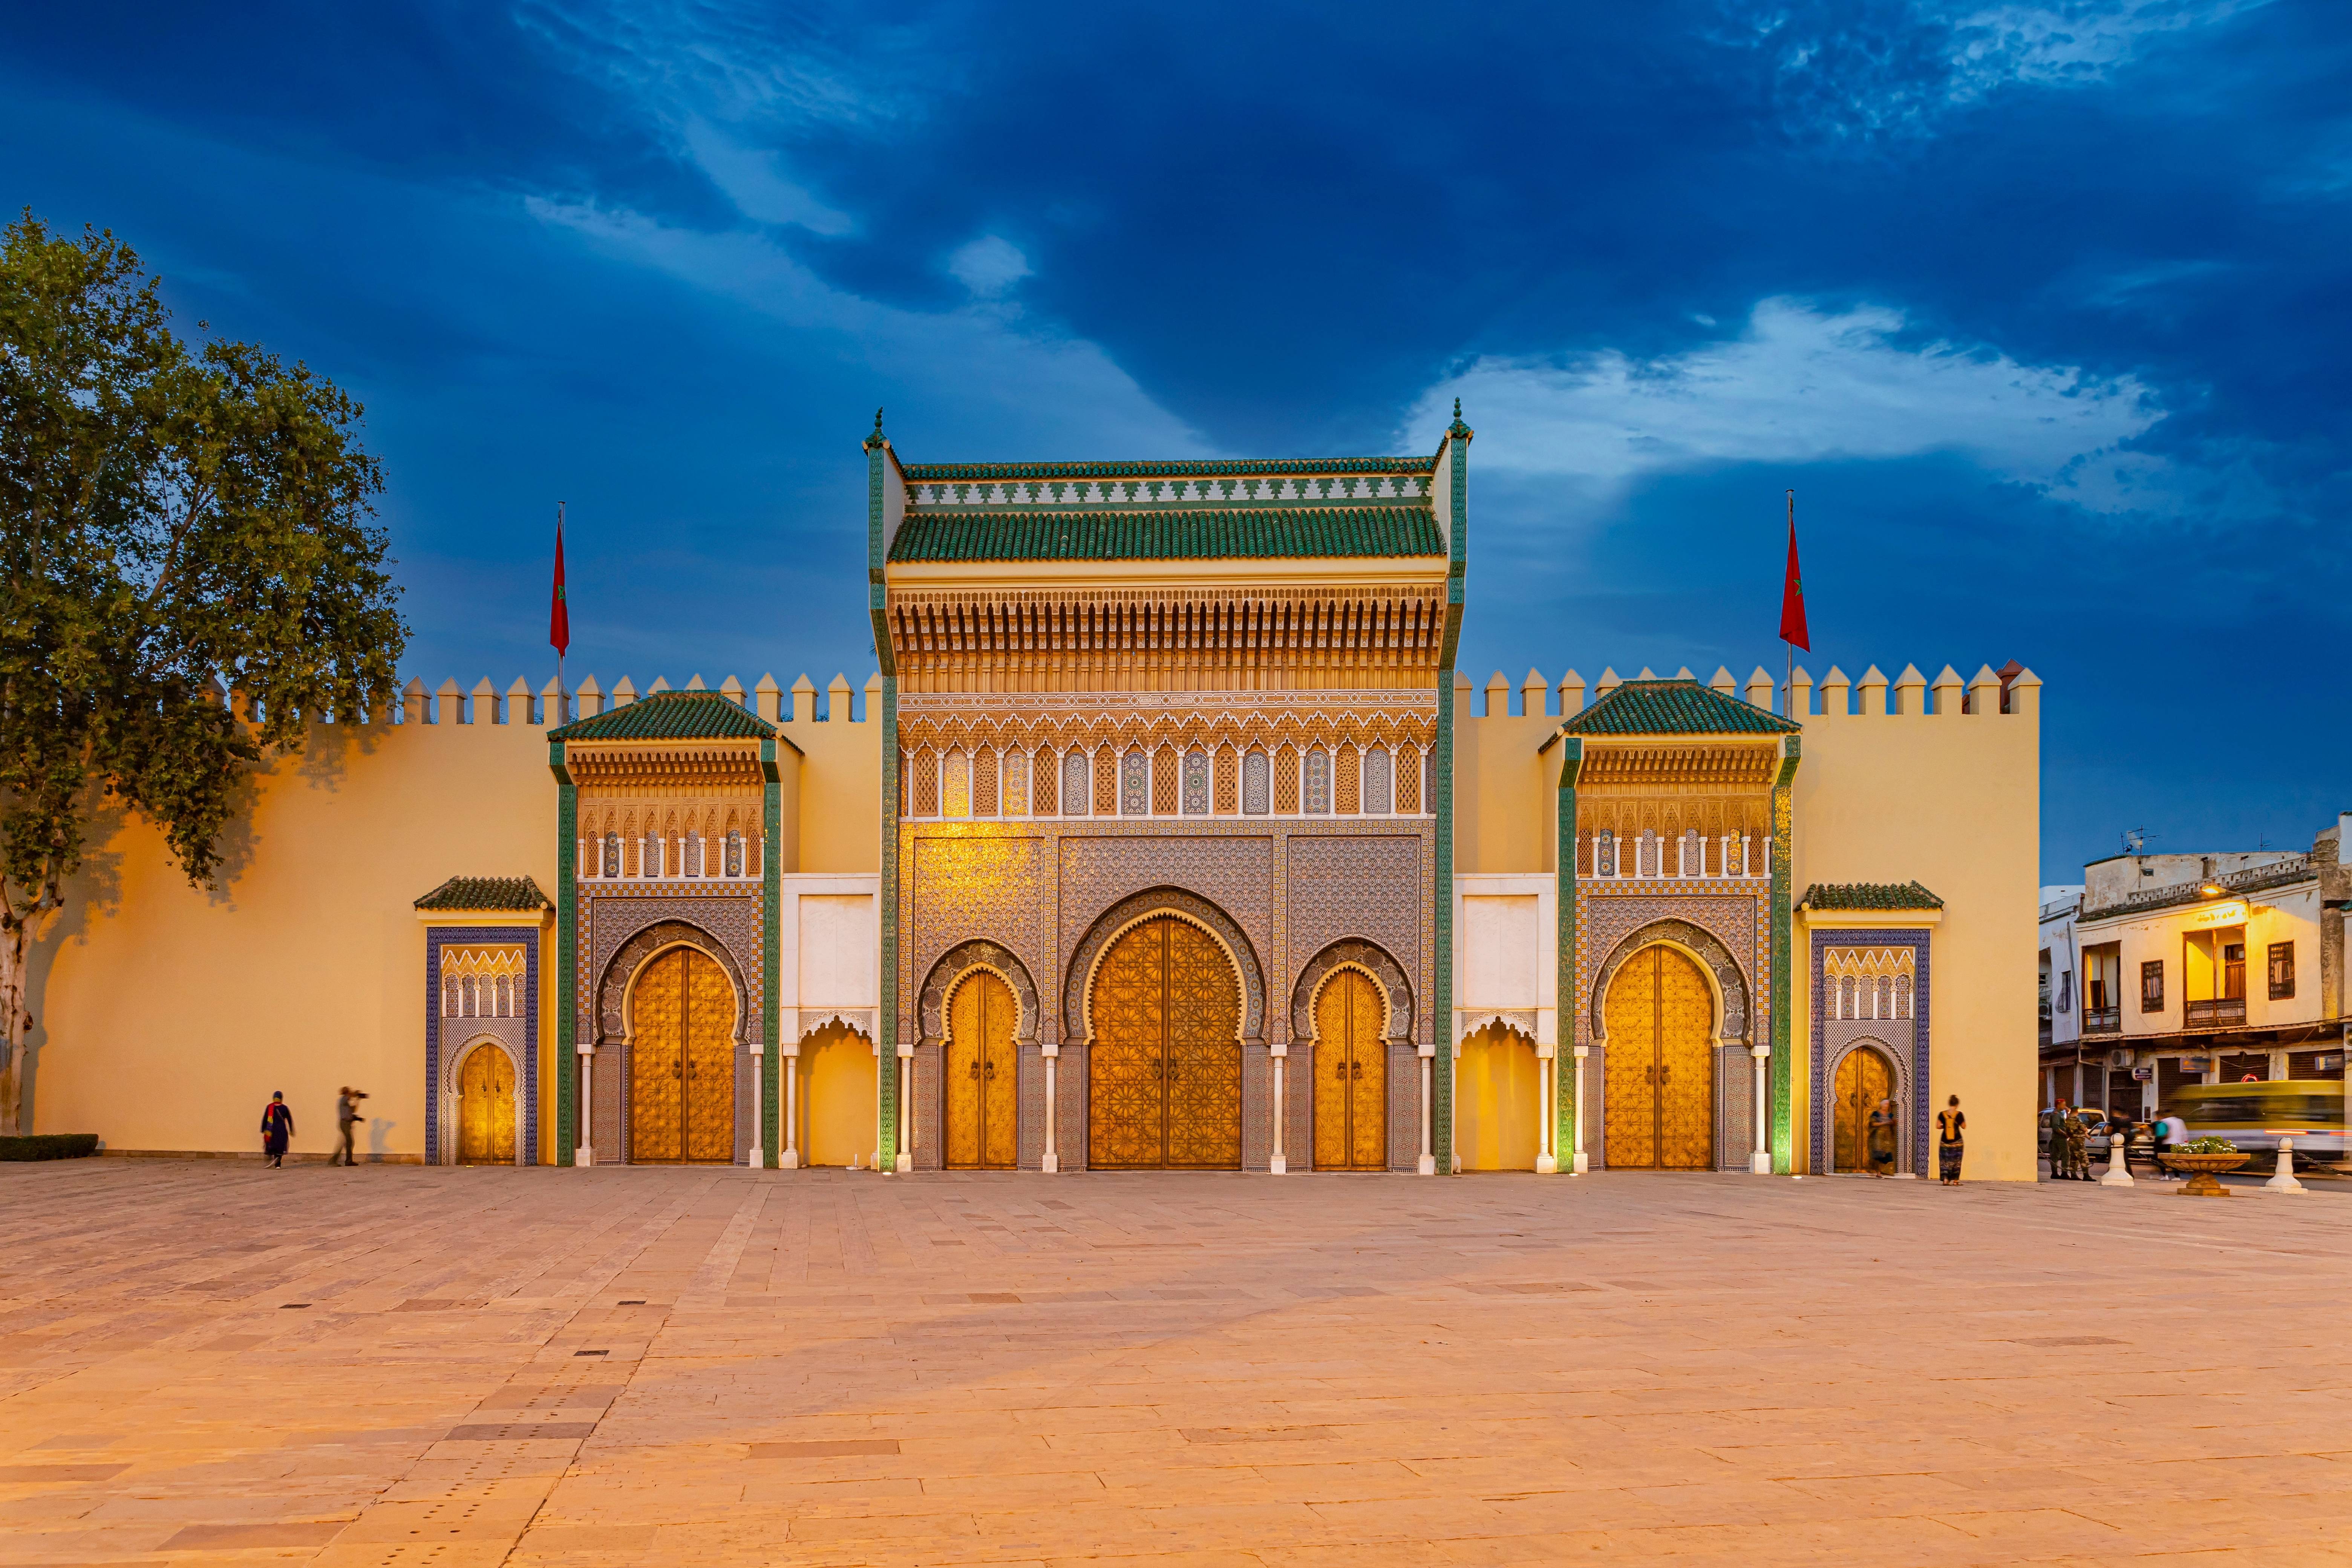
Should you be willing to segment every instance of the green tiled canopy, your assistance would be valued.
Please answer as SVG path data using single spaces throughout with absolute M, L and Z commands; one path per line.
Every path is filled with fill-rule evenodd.
M 1561 726 L 1562 734 L 1601 735 L 1787 733 L 1801 731 L 1801 725 L 1689 679 L 1627 680 Z
M 536 911 L 549 907 L 550 901 L 530 877 L 516 878 L 475 878 L 453 877 L 415 901 L 415 907 L 422 910 L 483 911 Z
M 1824 911 L 1927 910 L 1943 908 L 1943 900 L 1916 880 L 1904 884 L 1814 884 L 1809 887 L 1801 901 L 1807 909 Z
M 899 563 L 1054 560 L 1124 560 L 1295 557 L 1444 556 L 1445 544 L 1426 505 L 1343 506 L 1099 511 L 1054 510 L 1017 512 L 950 509 L 909 512 L 893 544 L 889 559 Z
M 775 728 L 718 691 L 680 690 L 650 693 L 633 702 L 549 731 L 550 741 L 764 739 L 775 736 Z

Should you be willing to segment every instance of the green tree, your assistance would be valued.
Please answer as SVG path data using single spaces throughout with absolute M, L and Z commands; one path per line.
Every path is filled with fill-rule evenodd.
M 28 211 L 0 238 L 0 1132 L 29 1129 L 23 1096 L 29 957 L 82 860 L 93 814 L 114 802 L 155 824 L 192 883 L 211 886 L 219 872 L 219 835 L 243 800 L 247 775 L 275 754 L 299 749 L 310 720 L 379 709 L 390 700 L 405 635 L 371 500 L 383 489 L 380 465 L 359 443 L 362 406 L 331 384 L 249 344 L 209 341 L 193 351 L 173 333 L 155 280 L 110 233 L 56 234 Z

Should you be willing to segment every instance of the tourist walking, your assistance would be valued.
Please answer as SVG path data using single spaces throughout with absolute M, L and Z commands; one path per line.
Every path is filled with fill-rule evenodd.
M 1965 1114 L 1959 1110 L 1959 1098 L 1955 1094 L 1948 1097 L 1947 1108 L 1937 1113 L 1939 1180 L 1944 1184 L 1957 1184 L 1960 1178 L 1964 1152 Z
M 356 1164 L 354 1147 L 355 1129 L 361 1118 L 357 1102 L 368 1097 L 363 1091 L 346 1086 L 339 1089 L 338 1106 L 338 1119 L 341 1135 L 340 1146 L 330 1164 L 339 1163 L 348 1167 Z
M 1884 1177 L 1891 1173 L 1895 1163 L 1896 1120 L 1894 1101 L 1890 1099 L 1881 1099 L 1874 1109 L 1868 1121 L 1868 1152 L 1871 1173 L 1875 1177 Z
M 289 1108 L 285 1104 L 282 1091 L 274 1091 L 270 1102 L 265 1107 L 260 1125 L 265 1152 L 272 1167 L 280 1168 L 294 1129 L 294 1122 Z

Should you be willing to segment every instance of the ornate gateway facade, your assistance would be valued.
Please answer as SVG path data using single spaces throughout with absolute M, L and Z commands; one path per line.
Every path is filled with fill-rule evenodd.
M 1963 1096 L 1973 1176 L 2032 1176 L 2039 684 L 2021 668 L 1960 675 L 1692 676 L 1470 681 L 1454 668 L 1468 582 L 1468 429 L 1458 414 L 1429 457 L 931 466 L 903 462 L 877 423 L 866 440 L 871 680 L 602 688 L 411 686 L 394 711 L 320 723 L 309 752 L 264 774 L 230 900 L 188 893 L 135 819 L 103 847 L 124 899 L 76 893 L 82 925 L 47 959 L 31 1080 L 37 1127 L 100 1129 L 110 1147 L 239 1148 L 255 1089 L 287 1089 L 302 1127 L 323 1127 L 337 1083 L 369 1086 L 375 1158 L 450 1163 L 690 1163 L 930 1171 L 1843 1172 L 1869 1165 L 1872 1113 L 1894 1103 L 1897 1173 L 1927 1170 L 1933 1106 Z M 255 971 L 326 1042 L 311 1052 L 248 1025 Z

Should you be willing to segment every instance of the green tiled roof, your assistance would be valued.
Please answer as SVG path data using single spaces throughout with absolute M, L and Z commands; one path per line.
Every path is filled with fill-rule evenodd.
M 909 512 L 892 546 L 889 559 L 898 563 L 1060 560 L 1139 560 L 1293 557 L 1444 556 L 1446 546 L 1426 506 L 1297 507 L 1245 509 L 1195 508 L 1115 512 L 996 511 Z
M 1800 731 L 1801 725 L 1692 679 L 1627 680 L 1561 726 L 1562 733 L 1580 735 L 1784 733 Z
M 1435 457 L 1366 457 L 1341 458 L 1313 458 L 975 464 L 907 464 L 901 469 L 909 484 L 1010 479 L 1031 480 L 1105 478 L 1154 479 L 1321 474 L 1418 474 L 1434 472 Z
M 743 739 L 774 737 L 775 728 L 718 691 L 677 690 L 650 693 L 630 703 L 549 731 L 550 740 L 574 741 Z
M 423 910 L 507 911 L 536 911 L 549 907 L 550 901 L 530 878 L 474 878 L 454 877 L 415 901 L 415 907 Z
M 1808 909 L 1819 910 L 1903 910 L 1943 908 L 1943 900 L 1915 880 L 1905 884 L 1814 884 L 1809 887 L 1801 901 Z

